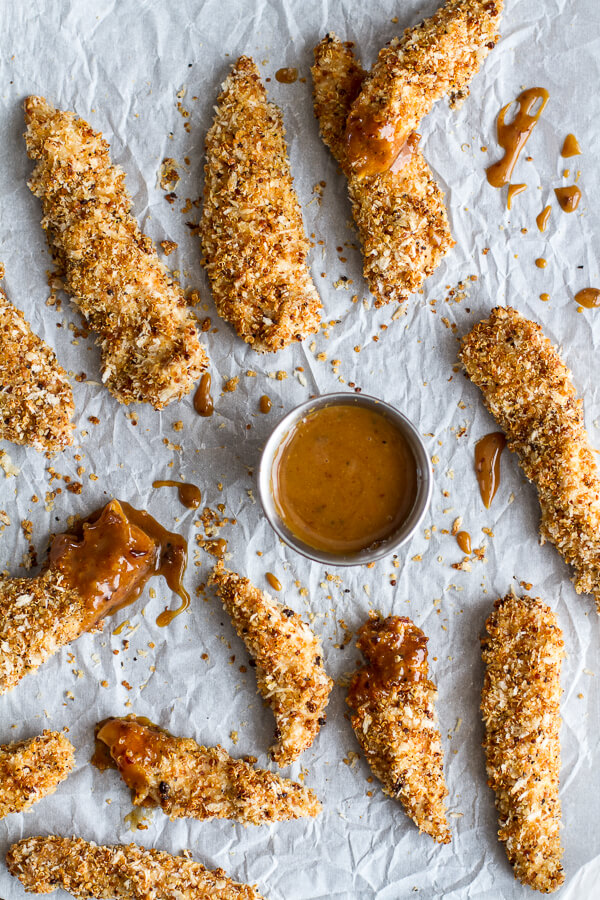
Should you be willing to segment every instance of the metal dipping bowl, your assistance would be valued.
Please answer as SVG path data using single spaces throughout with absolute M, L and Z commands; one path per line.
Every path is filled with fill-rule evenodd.
M 387 556 L 409 541 L 421 523 L 430 504 L 433 485 L 432 467 L 426 449 L 416 428 L 411 421 L 396 409 L 383 401 L 367 395 L 340 392 L 323 395 L 299 405 L 286 415 L 274 428 L 263 450 L 258 471 L 258 490 L 264 513 L 275 532 L 287 545 L 309 559 L 336 566 L 348 566 L 363 565 Z M 340 405 L 366 407 L 386 416 L 398 429 L 404 437 L 413 453 L 417 472 L 417 493 L 413 507 L 407 519 L 387 538 L 363 550 L 345 554 L 316 549 L 297 537 L 286 525 L 278 513 L 273 495 L 271 478 L 274 460 L 279 446 L 289 432 L 310 412 L 326 407 Z

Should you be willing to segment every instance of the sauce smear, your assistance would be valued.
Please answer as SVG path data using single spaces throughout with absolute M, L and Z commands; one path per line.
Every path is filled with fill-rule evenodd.
M 266 572 L 266 579 L 269 584 L 273 590 L 278 591 L 282 591 L 282 586 L 278 578 L 270 572 Z
M 261 395 L 259 402 L 259 406 L 260 412 L 264 414 L 268 414 L 271 410 L 272 406 L 272 401 L 268 395 Z
M 152 483 L 153 488 L 158 488 L 168 486 L 177 487 L 178 491 L 178 497 L 183 506 L 189 509 L 195 509 L 199 507 L 201 502 L 201 493 L 199 489 L 196 485 L 189 483 L 170 480 L 157 480 Z
M 570 213 L 576 210 L 580 201 L 582 193 L 580 189 L 577 185 L 573 185 L 554 189 L 555 193 L 561 209 L 566 213 Z
M 373 701 L 399 686 L 409 688 L 416 682 L 426 679 L 428 672 L 427 649 L 427 637 L 406 617 L 390 616 L 385 619 L 370 619 L 359 631 L 359 638 L 357 645 L 364 655 L 367 661 L 366 665 L 356 673 L 350 685 L 347 701 L 355 708 L 366 702 Z
M 195 393 L 193 403 L 195 411 L 202 417 L 209 417 L 213 415 L 214 409 L 213 399 L 210 393 L 211 385 L 211 375 L 208 373 L 204 373 L 201 378 L 200 383 Z
M 547 264 L 547 262 L 545 258 L 537 258 L 535 261 L 536 268 L 537 267 L 541 269 L 545 268 Z
M 600 290 L 595 288 L 586 288 L 579 291 L 574 298 L 576 303 L 580 306 L 587 308 L 595 308 L 600 307 Z
M 551 207 L 552 206 L 548 205 L 540 212 L 536 218 L 536 223 L 538 228 L 540 232 L 544 232 L 547 227 L 551 212 Z
M 523 183 L 518 183 L 516 184 L 510 184 L 508 189 L 507 200 L 507 208 L 509 211 L 512 207 L 512 199 L 516 196 L 525 191 L 527 187 L 527 185 Z
M 564 158 L 569 158 L 581 154 L 581 149 L 576 137 L 570 132 L 565 139 L 561 151 L 561 156 Z
M 502 451 L 506 444 L 506 438 L 502 432 L 494 432 L 485 436 L 478 441 L 475 447 L 475 469 L 482 499 L 485 507 L 489 508 L 500 483 L 500 459 Z
M 472 553 L 472 546 L 471 537 L 469 533 L 465 531 L 461 531 L 456 534 L 456 540 L 459 547 L 463 553 L 468 554 Z
M 499 188 L 509 183 L 515 166 L 519 156 L 549 99 L 548 91 L 543 88 L 535 87 L 524 91 L 517 97 L 518 109 L 512 121 L 507 125 L 505 121 L 506 114 L 512 102 L 503 107 L 498 114 L 497 121 L 497 138 L 500 145 L 505 151 L 503 158 L 486 169 L 487 181 L 494 187 Z M 539 102 L 536 112 L 532 111 Z
M 284 67 L 277 70 L 275 74 L 276 80 L 280 83 L 289 84 L 293 83 L 297 80 L 298 76 L 298 72 L 296 68 L 291 67 L 287 68 Z
M 337 405 L 321 408 L 309 413 L 285 436 L 277 451 L 272 468 L 272 491 L 277 511 L 289 529 L 312 548 L 350 555 L 387 539 L 406 520 L 412 509 L 417 495 L 418 476 L 414 456 L 404 436 L 384 414 L 360 406 Z

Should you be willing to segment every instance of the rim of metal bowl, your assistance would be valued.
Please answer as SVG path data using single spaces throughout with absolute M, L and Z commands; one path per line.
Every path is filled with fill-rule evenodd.
M 371 395 L 336 392 L 321 395 L 296 406 L 277 423 L 270 435 L 262 451 L 257 477 L 259 497 L 267 520 L 275 532 L 289 547 L 310 560 L 337 566 L 358 566 L 384 558 L 408 542 L 422 522 L 430 503 L 433 487 L 433 475 L 431 463 L 422 439 L 414 424 L 399 410 L 382 400 Z M 281 518 L 276 509 L 271 486 L 271 475 L 275 455 L 282 441 L 289 432 L 304 416 L 317 409 L 337 405 L 351 405 L 377 409 L 394 422 L 407 440 L 413 453 L 417 470 L 417 493 L 414 505 L 407 519 L 390 537 L 369 548 L 350 554 L 335 553 L 314 548 L 294 535 Z

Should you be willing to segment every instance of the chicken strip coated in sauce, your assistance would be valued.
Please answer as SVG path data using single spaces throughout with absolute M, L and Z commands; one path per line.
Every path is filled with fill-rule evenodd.
M 537 488 L 542 514 L 540 526 L 542 541 L 548 540 L 555 545 L 567 563 L 575 568 L 575 588 L 577 593 L 593 593 L 600 612 L 600 483 L 594 453 L 584 426 L 582 403 L 577 397 L 569 370 L 538 324 L 527 319 L 514 309 L 498 307 L 463 338 L 460 356 L 469 377 L 482 392 L 485 404 L 506 435 L 508 447 L 517 454 L 521 468 Z
M 360 177 L 382 173 L 390 168 L 425 115 L 429 113 L 435 101 L 448 94 L 454 104 L 468 93 L 467 86 L 498 39 L 498 28 L 504 0 L 447 0 L 446 4 L 431 17 L 392 41 L 382 49 L 348 115 L 345 135 L 349 167 Z
M 0 746 L 0 819 L 12 813 L 27 811 L 40 800 L 54 793 L 61 782 L 69 775 L 74 765 L 74 748 L 70 742 L 63 734 L 58 732 L 45 731 L 41 734 L 29 739 Z
M 323 668 L 323 653 L 320 640 L 297 613 L 274 600 L 270 595 L 255 588 L 248 579 L 228 570 L 219 562 L 213 570 L 210 580 L 231 618 L 237 632 L 254 660 L 259 692 L 271 708 L 276 719 L 276 743 L 271 749 L 271 755 L 280 767 L 290 764 L 305 750 L 311 746 L 326 719 L 325 709 L 334 683 Z
M 309 246 L 303 227 L 300 207 L 293 185 L 285 142 L 281 110 L 269 102 L 258 70 L 252 58 L 241 56 L 224 83 L 217 104 L 215 119 L 206 139 L 204 203 L 201 224 L 202 251 L 218 314 L 234 326 L 239 336 L 259 352 L 277 351 L 319 329 L 321 304 L 306 262 Z
M 25 102 L 27 154 L 37 163 L 28 186 L 42 202 L 44 227 L 56 267 L 64 286 L 98 338 L 102 353 L 102 380 L 120 403 L 147 402 L 158 410 L 189 393 L 209 362 L 197 334 L 194 317 L 188 308 L 182 292 L 159 259 L 152 241 L 142 233 L 131 211 L 132 202 L 121 169 L 111 163 L 108 143 L 85 122 L 70 112 L 58 111 L 42 97 L 30 96 Z
M 9 872 L 19 879 L 27 892 L 47 894 L 61 888 L 77 898 L 97 898 L 101 900 L 210 900 L 264 900 L 254 887 L 232 881 L 222 869 L 210 870 L 187 857 L 171 855 L 163 851 L 143 848 L 134 844 L 106 846 L 97 845 L 78 838 L 67 838 L 52 835 L 26 838 L 10 846 L 6 859 Z
M 22 312 L 10 303 L 4 291 L 0 287 L 0 439 L 32 447 L 39 451 L 60 451 L 72 443 L 74 402 L 72 390 L 66 372 L 58 363 L 54 351 L 32 331 Z M 0 281 L 4 276 L 4 268 L 0 263 Z
M 132 789 L 134 805 L 159 808 L 172 819 L 188 817 L 200 820 L 215 818 L 231 819 L 245 825 L 256 825 L 318 815 L 322 807 L 312 791 L 266 770 L 257 769 L 243 759 L 233 759 L 221 746 L 211 747 L 200 746 L 192 739 L 175 737 L 145 720 L 130 716 L 111 719 L 99 724 L 96 733 L 97 750 L 93 761 L 99 768 L 116 767 L 124 781 Z
M 495 601 L 494 610 L 486 622 L 486 634 L 482 639 L 482 655 L 486 670 L 482 692 L 481 708 L 486 729 L 485 746 L 489 785 L 495 792 L 500 828 L 498 832 L 517 880 L 545 894 L 554 891 L 563 883 L 564 877 L 561 863 L 562 849 L 560 841 L 561 812 L 559 794 L 560 750 L 560 674 L 564 643 L 555 615 L 540 599 L 510 594 Z
M 445 799 L 448 793 L 443 772 L 443 752 L 435 710 L 436 686 L 428 679 L 427 638 L 407 617 L 390 616 L 382 619 L 372 612 L 369 619 L 359 630 L 358 646 L 367 663 L 355 673 L 349 687 L 347 703 L 355 711 L 351 720 L 357 739 L 373 772 L 382 783 L 384 793 L 400 801 L 421 832 L 427 833 L 440 843 L 450 843 L 451 836 L 446 817 Z
M 392 302 L 403 303 L 422 286 L 425 279 L 430 276 L 453 245 L 443 195 L 418 147 L 418 135 L 410 139 L 398 165 L 383 173 L 360 179 L 353 171 L 348 162 L 344 130 L 349 110 L 361 87 L 366 74 L 348 45 L 343 43 L 334 34 L 329 34 L 314 48 L 315 63 L 311 70 L 314 84 L 314 107 L 323 140 L 347 177 L 353 216 L 357 226 L 362 246 L 364 275 L 377 306 Z

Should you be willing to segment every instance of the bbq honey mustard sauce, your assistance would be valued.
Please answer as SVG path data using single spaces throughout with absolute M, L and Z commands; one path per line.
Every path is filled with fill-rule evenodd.
M 406 438 L 384 413 L 358 406 L 332 405 L 309 412 L 283 439 L 276 453 L 272 470 L 272 493 L 279 516 L 294 535 L 315 549 L 350 555 L 373 546 L 391 536 L 410 514 L 417 496 L 418 478 L 416 461 Z

